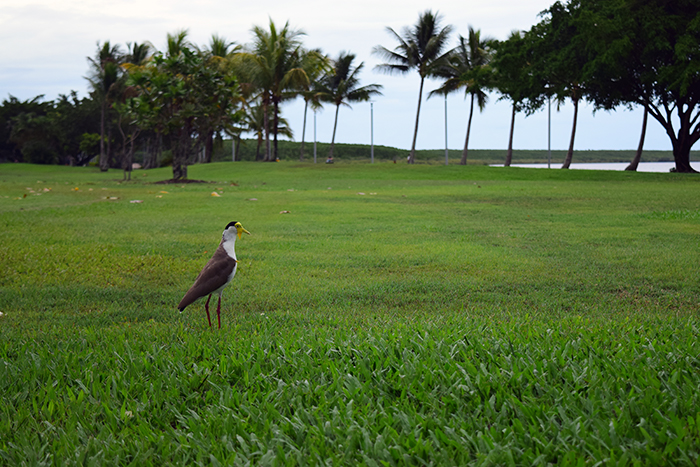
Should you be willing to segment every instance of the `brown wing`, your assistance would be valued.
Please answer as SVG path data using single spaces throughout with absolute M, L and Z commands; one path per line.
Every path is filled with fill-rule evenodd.
M 226 284 L 237 262 L 228 255 L 221 244 L 220 244 L 212 257 L 202 270 L 191 287 L 178 305 L 178 309 L 182 311 L 189 305 L 201 297 L 207 296 Z

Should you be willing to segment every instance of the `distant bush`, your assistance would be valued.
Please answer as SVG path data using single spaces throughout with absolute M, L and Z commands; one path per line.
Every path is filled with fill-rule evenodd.
M 56 151 L 47 143 L 41 140 L 32 140 L 25 143 L 22 147 L 22 155 L 25 162 L 36 164 L 57 164 L 59 160 L 59 157 Z

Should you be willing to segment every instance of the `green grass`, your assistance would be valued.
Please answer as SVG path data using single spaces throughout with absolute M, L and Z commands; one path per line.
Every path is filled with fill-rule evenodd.
M 134 181 L 121 183 L 121 172 L 82 168 L 0 165 L 0 425 L 0 465 L 208 464 L 221 465 L 698 465 L 700 453 L 700 248 L 700 177 L 689 175 L 391 164 L 286 164 L 220 163 L 190 167 L 190 178 L 211 181 L 205 184 L 153 185 L 171 176 L 169 168 L 134 173 Z M 217 245 L 225 224 L 238 219 L 251 233 L 236 244 L 240 265 L 235 281 L 224 293 L 221 330 L 209 331 L 202 302 L 177 313 L 176 305 Z

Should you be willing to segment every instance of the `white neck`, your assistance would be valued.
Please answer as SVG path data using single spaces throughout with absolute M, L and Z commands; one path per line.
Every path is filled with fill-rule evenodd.
M 229 256 L 235 260 L 237 260 L 235 251 L 236 233 L 234 228 L 234 232 L 225 231 L 222 240 L 222 245 L 224 249 Z

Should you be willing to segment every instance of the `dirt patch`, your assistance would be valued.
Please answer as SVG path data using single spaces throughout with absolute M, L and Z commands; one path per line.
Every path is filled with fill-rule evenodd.
M 156 182 L 153 182 L 153 184 L 186 184 L 197 183 L 202 184 L 213 183 L 215 182 L 206 181 L 202 180 L 182 179 L 167 179 L 169 180 L 164 180 Z

